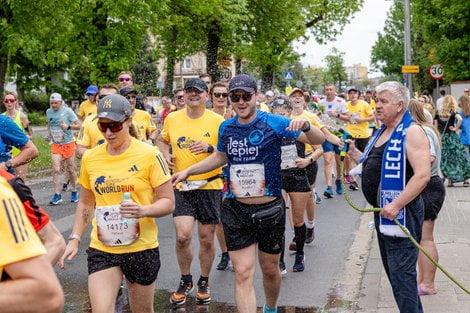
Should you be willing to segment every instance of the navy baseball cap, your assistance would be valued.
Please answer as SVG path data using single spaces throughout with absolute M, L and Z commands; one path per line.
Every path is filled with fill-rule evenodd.
M 131 116 L 132 112 L 131 107 L 129 102 L 126 98 L 122 96 L 117 94 L 113 94 L 105 97 L 100 100 L 97 107 L 97 116 L 93 119 L 100 118 L 106 118 L 118 122 L 120 122 Z
M 192 78 L 187 81 L 184 86 L 184 90 L 190 89 L 191 88 L 195 88 L 199 90 L 200 91 L 208 92 L 208 87 L 206 83 L 202 79 L 196 78 Z
M 125 96 L 131 93 L 137 94 L 135 93 L 137 93 L 135 89 L 133 87 L 127 86 L 128 87 L 121 88 L 120 91 L 120 95 Z
M 240 89 L 245 91 L 248 92 L 252 92 L 257 91 L 257 85 L 256 80 L 252 77 L 248 75 L 244 74 L 241 74 L 236 76 L 230 81 L 229 86 L 229 92 Z
M 97 94 L 99 90 L 98 91 L 98 87 L 94 85 L 90 85 L 86 90 L 85 94 L 88 95 L 93 95 Z

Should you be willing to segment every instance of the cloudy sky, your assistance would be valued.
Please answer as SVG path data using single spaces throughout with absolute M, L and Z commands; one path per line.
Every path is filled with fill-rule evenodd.
M 394 1 L 376 0 L 365 0 L 362 9 L 354 15 L 353 19 L 345 27 L 341 35 L 336 38 L 336 40 L 325 45 L 319 45 L 312 39 L 308 41 L 305 45 L 300 43 L 295 44 L 296 51 L 306 55 L 302 59 L 303 65 L 311 65 L 326 66 L 323 60 L 329 53 L 334 46 L 344 53 L 345 65 L 348 66 L 359 63 L 370 67 L 370 55 L 371 49 L 377 38 L 377 32 L 382 31 L 388 11 Z

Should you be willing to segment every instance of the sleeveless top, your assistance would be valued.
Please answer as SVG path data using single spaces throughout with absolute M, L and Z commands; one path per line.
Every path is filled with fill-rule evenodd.
M 17 111 L 17 113 L 14 119 L 11 119 L 15 122 L 14 123 L 18 125 L 20 129 L 24 131 L 24 126 L 21 121 L 21 112 L 19 111 Z M 2 114 L 9 117 L 10 116 L 6 113 L 8 112 L 6 112 L 2 113 Z

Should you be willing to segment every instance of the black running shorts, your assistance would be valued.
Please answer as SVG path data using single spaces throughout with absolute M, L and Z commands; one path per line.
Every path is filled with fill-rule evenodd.
M 309 185 L 311 186 L 315 184 L 318 170 L 318 165 L 317 161 L 314 161 L 306 167 L 307 174 Z
M 271 254 L 280 254 L 283 246 L 285 226 L 285 206 L 282 197 L 265 204 L 255 205 L 250 205 L 244 204 L 234 199 L 224 199 L 222 206 L 221 215 L 227 247 L 229 251 L 239 250 L 247 247 L 257 242 L 259 251 Z M 282 205 L 282 215 L 278 222 L 268 228 L 256 225 L 251 217 L 252 213 L 270 208 L 277 205 Z
M 175 209 L 173 213 L 173 217 L 180 216 L 191 216 L 203 224 L 220 224 L 220 208 L 222 200 L 222 194 L 221 190 L 199 190 L 183 191 L 175 190 Z
M 307 176 L 307 172 L 305 170 L 301 171 L 297 171 L 293 172 L 288 170 L 282 170 L 282 189 L 289 193 L 292 192 L 311 192 L 309 181 Z
M 424 219 L 434 221 L 437 217 L 443 205 L 445 197 L 445 188 L 444 184 L 442 180 L 439 176 L 432 176 L 430 180 L 425 188 L 421 194 L 424 204 L 425 214 Z
M 114 254 L 105 252 L 92 248 L 87 248 L 87 253 L 88 271 L 89 275 L 99 271 L 114 267 L 118 267 L 122 270 L 123 274 L 130 283 L 135 283 L 146 286 L 152 284 L 157 278 L 160 267 L 159 247 L 132 253 Z

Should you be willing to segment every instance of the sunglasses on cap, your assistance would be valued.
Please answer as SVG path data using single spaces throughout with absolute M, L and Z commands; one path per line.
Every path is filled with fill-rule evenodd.
M 220 97 L 225 98 L 229 97 L 228 96 L 228 93 L 213 93 L 213 95 L 217 98 L 222 98 Z
M 128 95 L 124 97 L 128 100 L 135 99 L 136 99 L 137 96 L 135 95 Z
M 246 92 L 241 95 L 237 94 L 230 94 L 230 100 L 233 102 L 239 102 L 241 98 L 244 101 L 249 101 L 252 97 L 255 94 L 253 93 L 248 93 Z
M 4 102 L 7 103 L 13 103 L 17 100 L 15 99 L 5 99 Z
M 129 77 L 119 77 L 118 81 L 119 80 L 121 82 L 125 81 L 129 81 L 132 79 Z
M 109 129 L 111 132 L 115 133 L 121 131 L 123 128 L 123 124 L 126 120 L 127 122 L 127 117 L 126 119 L 120 122 L 102 122 L 98 121 L 97 125 L 98 125 L 99 130 L 104 133 Z

